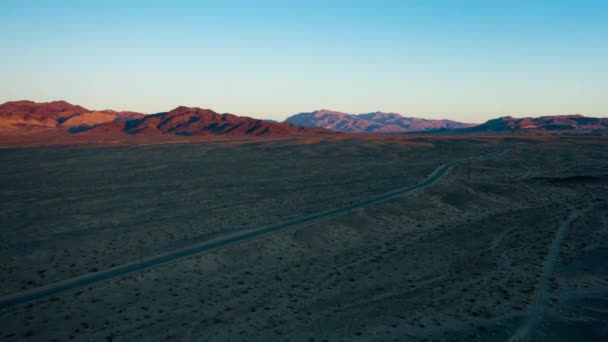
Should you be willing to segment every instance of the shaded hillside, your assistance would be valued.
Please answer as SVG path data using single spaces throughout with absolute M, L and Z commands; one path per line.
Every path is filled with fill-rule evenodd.
M 396 113 L 372 112 L 374 113 L 362 114 L 358 115 L 358 117 L 380 123 L 385 126 L 398 126 L 405 129 L 409 132 L 414 131 L 423 131 L 441 129 L 448 129 L 470 127 L 474 126 L 474 124 L 464 123 L 451 120 L 442 119 L 440 120 L 425 119 L 412 117 L 404 117 Z
M 125 123 L 124 131 L 130 134 L 155 133 L 175 134 L 184 136 L 227 135 L 233 136 L 246 135 L 256 136 L 271 135 L 281 135 L 315 133 L 328 133 L 324 129 L 305 127 L 287 123 L 273 123 L 248 117 L 237 116 L 232 114 L 220 114 L 208 109 L 194 108 L 180 106 L 169 112 L 150 115 L 138 120 L 133 120 Z M 97 128 L 103 129 L 105 127 L 101 126 Z
M 13 135 L 28 135 L 45 133 L 52 134 L 53 139 L 60 139 L 68 135 L 85 135 L 84 139 L 99 141 L 105 138 L 114 139 L 121 135 L 147 135 L 161 134 L 179 136 L 281 136 L 299 134 L 332 133 L 324 129 L 300 126 L 288 123 L 278 123 L 230 114 L 220 114 L 208 109 L 192 108 L 182 106 L 170 111 L 151 115 L 146 115 L 134 112 L 122 112 L 110 110 L 91 111 L 83 107 L 70 104 L 64 101 L 59 101 L 44 103 L 37 103 L 30 101 L 14 101 L 0 105 L 0 130 Z M 95 135 L 95 138 L 85 138 L 90 135 Z
M 285 122 L 312 127 L 320 127 L 336 131 L 347 132 L 378 133 L 395 133 L 416 132 L 442 129 L 465 128 L 473 125 L 449 120 L 433 120 L 409 117 L 404 117 L 400 114 L 394 113 L 375 112 L 371 113 L 357 115 L 327 110 L 319 110 L 314 112 L 300 113 L 292 116 L 286 119 Z
M 81 113 L 90 111 L 83 107 L 71 104 L 64 101 L 57 101 L 42 103 L 38 103 L 31 101 L 11 101 L 0 105 L 0 128 L 9 129 L 23 129 L 48 128 L 57 127 L 60 120 Z

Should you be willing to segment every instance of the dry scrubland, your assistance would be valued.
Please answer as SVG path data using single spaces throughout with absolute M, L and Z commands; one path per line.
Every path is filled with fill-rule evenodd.
M 365 199 L 369 192 L 376 194 L 419 181 L 443 162 L 505 149 L 509 151 L 502 157 L 459 165 L 436 184 L 409 196 L 300 229 L 286 231 L 145 271 L 144 276 L 134 275 L 0 310 L 1 340 L 282 340 L 391 340 L 503 341 L 518 333 L 530 340 L 608 339 L 608 152 L 608 141 L 595 138 L 554 138 L 373 136 L 369 137 L 199 143 L 150 146 L 64 147 L 0 150 L 0 202 L 1 294 L 7 294 L 139 259 L 140 242 L 146 255 L 152 255 L 214 238 Z

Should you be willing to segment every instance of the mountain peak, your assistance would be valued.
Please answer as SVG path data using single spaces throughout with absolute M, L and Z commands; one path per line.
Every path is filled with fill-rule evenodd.
M 310 112 L 318 116 L 323 115 L 349 115 L 347 114 L 342 112 L 330 110 L 328 109 L 321 109 Z
M 407 118 L 397 113 L 387 113 L 379 111 L 362 114 L 350 114 L 322 109 L 312 112 L 295 114 L 284 121 L 287 122 L 312 127 L 320 127 L 336 131 L 347 132 L 388 133 L 399 133 L 432 130 L 447 128 L 455 128 L 470 127 L 471 125 L 447 120 L 430 120 L 414 118 Z
M 399 119 L 404 118 L 403 116 L 397 113 L 390 113 L 379 111 L 369 113 L 361 114 L 356 115 L 359 117 L 370 120 L 380 120 L 395 119 Z

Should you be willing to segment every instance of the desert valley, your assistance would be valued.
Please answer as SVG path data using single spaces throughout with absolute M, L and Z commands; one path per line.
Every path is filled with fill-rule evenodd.
M 224 341 L 585 342 L 608 341 L 608 44 L 608 0 L 527 1 L 431 0 L 284 1 L 268 0 L 102 0 L 2 0 L 0 8 L 0 342 L 125 341 Z
M 608 119 L 569 115 L 519 119 L 506 116 L 477 125 L 446 120 L 426 120 L 379 112 L 357 115 L 324 110 L 294 115 L 281 123 L 186 107 L 155 114 L 88 109 L 62 101 L 46 103 L 15 101 L 0 105 L 0 256 L 0 337 L 3 341 L 272 340 L 552 341 L 603 340 L 608 336 L 608 148 Z

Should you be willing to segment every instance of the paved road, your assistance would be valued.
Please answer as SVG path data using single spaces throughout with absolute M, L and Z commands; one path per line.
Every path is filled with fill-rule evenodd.
M 154 267 L 172 262 L 198 254 L 281 231 L 301 227 L 333 218 L 349 213 L 356 209 L 363 208 L 371 204 L 379 204 L 400 196 L 405 195 L 432 185 L 444 176 L 453 168 L 463 162 L 497 157 L 507 151 L 501 151 L 482 156 L 459 160 L 441 165 L 422 181 L 412 186 L 400 188 L 373 197 L 359 203 L 324 211 L 246 232 L 195 245 L 167 253 L 147 258 L 140 262 L 134 262 L 65 280 L 5 296 L 0 298 L 0 309 L 11 307 L 26 302 L 40 299 L 63 292 L 80 288 L 96 283 L 113 279 L 148 268 Z

